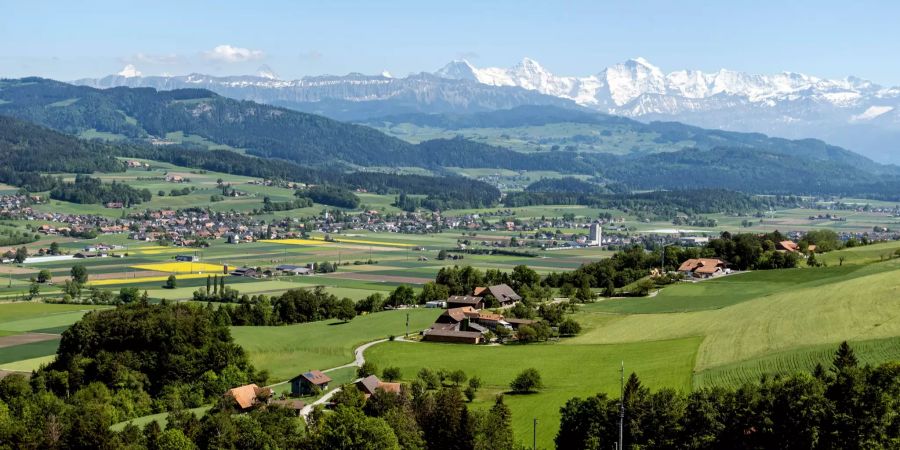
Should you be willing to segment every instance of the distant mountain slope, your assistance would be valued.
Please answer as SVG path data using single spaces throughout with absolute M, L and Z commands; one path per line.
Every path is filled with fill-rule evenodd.
M 591 125 L 591 131 L 599 136 L 625 132 L 640 135 L 647 135 L 646 141 L 669 145 L 659 145 L 657 150 L 650 153 L 675 150 L 686 147 L 708 150 L 716 147 L 750 148 L 802 158 L 843 163 L 867 172 L 878 173 L 900 173 L 900 168 L 893 166 L 884 166 L 854 152 L 814 139 L 792 140 L 770 137 L 757 133 L 744 133 L 705 129 L 675 122 L 652 122 L 648 124 L 622 117 L 585 110 L 530 105 L 511 109 L 469 114 L 408 114 L 369 119 L 362 123 L 390 132 L 390 127 L 405 124 L 458 132 L 464 136 L 470 136 L 463 130 L 472 129 L 474 135 L 488 128 L 515 128 L 556 124 L 576 124 Z M 649 153 L 645 147 L 641 147 L 640 153 Z M 579 136 L 573 135 L 571 140 L 577 140 Z

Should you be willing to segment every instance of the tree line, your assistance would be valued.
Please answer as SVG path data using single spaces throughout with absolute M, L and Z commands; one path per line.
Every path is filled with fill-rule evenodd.
M 818 365 L 812 373 L 799 373 L 787 376 L 765 377 L 757 383 L 750 383 L 734 388 L 702 388 L 687 392 L 671 389 L 650 392 L 633 373 L 624 388 L 624 448 L 643 449 L 773 449 L 890 449 L 900 444 L 900 363 L 893 362 L 874 367 L 860 364 L 850 346 L 845 342 L 839 347 L 830 368 Z M 598 394 L 591 397 L 570 399 L 561 409 L 561 425 L 555 440 L 557 449 L 608 449 L 618 441 L 620 399 Z

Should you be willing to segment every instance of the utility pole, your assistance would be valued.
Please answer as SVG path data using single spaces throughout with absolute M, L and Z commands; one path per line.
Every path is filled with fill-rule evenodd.
M 620 399 L 619 422 L 619 432 L 618 449 L 623 449 L 624 421 L 625 412 L 624 397 L 624 361 L 622 361 L 620 371 L 621 376 L 620 381 Z
M 533 420 L 533 450 L 536 450 L 536 428 L 538 421 L 537 417 L 536 419 L 535 417 Z
M 407 312 L 406 315 L 406 332 L 405 337 L 408 338 L 409 332 L 409 312 Z

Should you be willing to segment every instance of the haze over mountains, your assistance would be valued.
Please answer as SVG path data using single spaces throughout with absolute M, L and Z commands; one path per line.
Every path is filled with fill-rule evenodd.
M 200 87 L 231 97 L 278 105 L 344 120 L 359 120 L 382 116 L 417 112 L 432 113 L 459 113 L 489 111 L 530 104 L 581 107 L 644 120 L 673 120 L 710 128 L 759 132 L 789 138 L 815 137 L 852 149 L 882 162 L 900 162 L 900 88 L 883 86 L 859 78 L 829 79 L 789 72 L 770 75 L 761 75 L 725 70 L 709 73 L 693 70 L 683 70 L 667 73 L 640 57 L 604 68 L 593 74 L 578 76 L 556 75 L 532 59 L 526 58 L 511 68 L 479 68 L 464 60 L 454 61 L 433 73 L 420 73 L 397 79 L 387 74 L 306 77 L 299 80 L 280 80 L 269 67 L 261 68 L 260 74 L 251 76 L 217 77 L 199 74 L 180 76 L 143 76 L 133 67 L 119 74 L 97 79 L 82 79 L 74 83 L 103 88 L 122 86 L 168 89 Z

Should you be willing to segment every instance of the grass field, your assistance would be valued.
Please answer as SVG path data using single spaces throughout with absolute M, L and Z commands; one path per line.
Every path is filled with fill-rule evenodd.
M 900 284 L 896 282 L 900 259 L 861 267 L 850 275 L 839 272 L 837 277 L 805 284 L 799 283 L 791 289 L 780 289 L 772 282 L 772 292 L 758 292 L 756 296 L 723 308 L 679 313 L 610 314 L 603 302 L 586 306 L 579 318 L 587 325 L 588 331 L 568 341 L 575 343 L 625 343 L 704 335 L 694 370 L 700 371 L 793 349 L 821 345 L 835 345 L 843 340 L 869 340 L 900 336 Z M 835 269 L 841 271 L 849 268 L 798 269 L 798 276 L 813 271 L 828 273 Z M 783 282 L 784 274 L 792 271 L 760 273 Z M 732 278 L 738 281 L 742 275 Z M 764 278 L 759 284 L 766 285 Z
M 302 372 L 314 369 L 326 369 L 352 362 L 354 349 L 363 343 L 393 335 L 403 336 L 408 312 L 410 333 L 415 333 L 429 326 L 442 311 L 432 309 L 411 309 L 407 310 L 388 311 L 357 317 L 347 324 L 332 320 L 286 326 L 264 327 L 232 327 L 232 334 L 236 342 L 247 351 L 252 363 L 258 368 L 269 370 L 272 381 L 284 381 Z
M 453 370 L 462 368 L 469 376 L 478 375 L 484 384 L 473 406 L 480 408 L 489 408 L 495 395 L 508 391 L 509 384 L 518 373 L 527 368 L 534 367 L 540 371 L 545 388 L 539 394 L 525 395 L 507 395 L 505 401 L 511 407 L 515 434 L 521 444 L 530 444 L 533 418 L 538 418 L 538 443 L 540 448 L 553 448 L 552 442 L 559 425 L 559 409 L 569 398 L 605 392 L 611 395 L 618 393 L 620 364 L 624 361 L 627 373 L 636 372 L 644 383 L 653 388 L 670 387 L 688 391 L 691 386 L 691 372 L 700 337 L 664 341 L 656 341 L 616 345 L 584 345 L 542 344 L 499 346 L 473 346 L 450 344 L 396 342 L 380 344 L 367 351 L 367 358 L 381 368 L 391 366 L 399 367 L 405 380 L 411 381 L 422 367 Z

